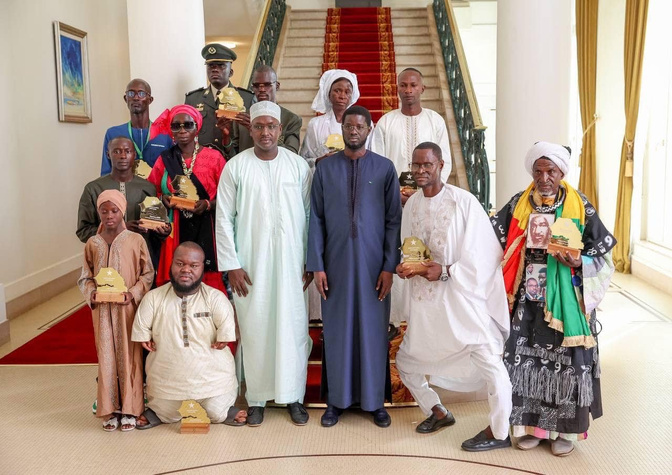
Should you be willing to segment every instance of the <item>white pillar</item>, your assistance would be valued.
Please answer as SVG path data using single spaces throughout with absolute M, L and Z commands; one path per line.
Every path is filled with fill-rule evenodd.
M 524 156 L 535 141 L 549 141 L 565 145 L 569 144 L 570 79 L 571 59 L 572 15 L 571 2 L 552 0 L 508 0 L 497 5 L 497 43 L 496 194 L 496 204 L 499 209 L 517 192 L 529 185 L 531 178 L 524 170 Z
M 150 115 L 153 120 L 165 109 L 184 102 L 185 93 L 207 84 L 207 79 L 204 61 L 200 53 L 205 43 L 203 0 L 127 0 L 130 70 L 131 78 L 142 78 L 150 84 L 154 101 L 150 109 Z

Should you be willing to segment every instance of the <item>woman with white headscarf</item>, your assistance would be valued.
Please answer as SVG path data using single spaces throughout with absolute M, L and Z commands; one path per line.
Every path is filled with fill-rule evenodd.
M 311 108 L 322 115 L 313 118 L 309 121 L 304 140 L 299 153 L 305 158 L 312 169 L 318 161 L 335 152 L 327 147 L 325 143 L 328 137 L 335 134 L 342 137 L 341 121 L 344 111 L 356 102 L 360 96 L 356 75 L 346 70 L 336 69 L 325 71 L 321 77 L 319 85 L 319 90 L 313 101 Z M 370 139 L 367 139 L 367 148 L 369 148 Z

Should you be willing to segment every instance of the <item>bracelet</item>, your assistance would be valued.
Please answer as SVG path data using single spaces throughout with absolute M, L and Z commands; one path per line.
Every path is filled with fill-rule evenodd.
M 206 199 L 207 206 L 206 210 L 208 210 L 208 212 L 211 208 L 211 203 L 210 201 Z

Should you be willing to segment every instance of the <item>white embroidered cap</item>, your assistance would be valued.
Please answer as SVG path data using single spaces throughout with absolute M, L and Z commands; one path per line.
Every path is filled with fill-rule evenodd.
M 273 102 L 269 101 L 262 101 L 254 104 L 250 107 L 250 119 L 251 121 L 261 116 L 269 116 L 281 121 L 281 111 L 280 106 Z

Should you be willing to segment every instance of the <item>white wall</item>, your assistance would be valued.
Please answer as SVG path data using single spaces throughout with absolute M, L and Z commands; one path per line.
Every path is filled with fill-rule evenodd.
M 335 8 L 335 0 L 286 0 L 286 4 L 293 9 L 320 9 Z
M 625 0 L 611 0 L 607 2 L 600 2 L 598 16 L 597 71 L 596 94 L 596 109 L 599 119 L 596 123 L 596 147 L 599 206 L 600 218 L 609 230 L 613 230 L 615 220 L 621 148 L 625 127 L 624 94 L 624 61 L 623 54 L 625 14 Z
M 5 223 L 0 236 L 1 265 L 0 278 L 9 301 L 81 266 L 82 245 L 75 236 L 78 201 L 85 184 L 99 175 L 103 135 L 107 127 L 127 121 L 127 111 L 121 97 L 129 77 L 128 38 L 125 0 L 99 0 L 95 2 L 72 0 L 43 1 L 33 0 L 3 0 L 0 16 L 0 36 L 5 47 L 0 49 L 0 89 L 5 91 L 0 123 L 5 139 L 3 154 L 3 198 L 0 210 L 0 222 Z M 58 123 L 53 29 L 52 23 L 55 19 L 88 32 L 88 38 L 93 124 Z
M 432 4 L 432 0 L 381 0 L 382 7 L 399 8 L 426 8 L 427 5 Z
M 497 66 L 497 2 L 471 2 L 454 6 L 454 11 L 470 74 L 483 124 L 487 127 L 485 134 L 485 147 L 490 169 L 490 201 L 494 207 L 497 207 L 495 192 L 496 180 L 496 149 L 495 145 L 496 133 L 496 88 Z
M 128 10 L 128 31 L 130 55 L 130 72 L 132 77 L 138 77 L 148 81 L 151 86 L 154 100 L 149 113 L 153 119 L 167 108 L 184 103 L 184 94 L 207 84 L 206 68 L 201 53 L 205 40 L 203 9 L 203 0 L 127 0 Z

